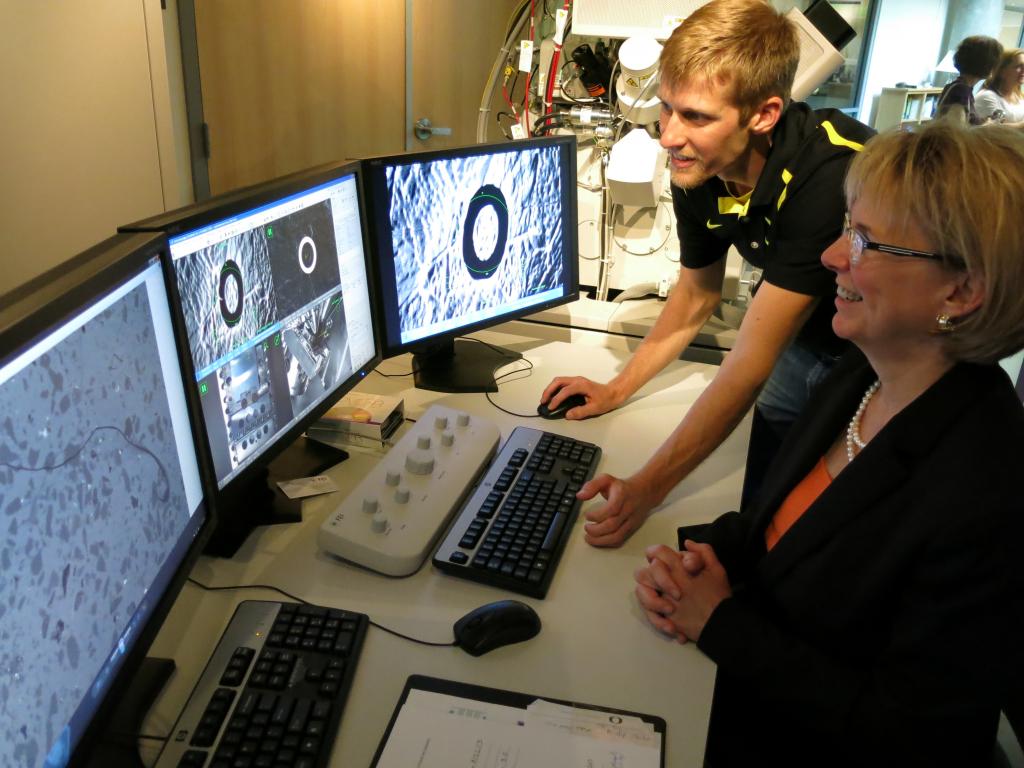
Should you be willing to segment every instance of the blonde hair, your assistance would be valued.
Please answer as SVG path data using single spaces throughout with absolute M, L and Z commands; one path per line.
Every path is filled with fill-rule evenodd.
M 670 36 L 661 54 L 660 71 L 661 82 L 671 88 L 696 79 L 730 90 L 731 101 L 740 111 L 742 120 L 746 120 L 770 96 L 779 96 L 788 105 L 800 55 L 799 41 L 793 24 L 762 0 L 713 0 L 692 13 Z
M 1024 55 L 1024 49 L 1018 48 L 1008 49 L 1003 51 L 990 75 L 984 82 L 982 87 L 1002 95 L 1000 89 L 1000 81 L 1006 71 L 1011 67 L 1016 65 L 1015 59 L 1019 56 Z
M 1024 227 L 1020 227 L 1020 213 L 1024 208 L 1024 136 L 1016 129 L 1000 126 L 973 128 L 939 119 L 914 132 L 891 131 L 873 138 L 852 162 L 844 185 L 848 207 L 862 196 L 869 196 L 876 209 L 889 212 L 887 224 L 899 229 L 912 223 L 922 232 L 949 269 L 962 270 L 983 283 L 984 299 L 980 308 L 955 322 L 955 332 L 942 336 L 948 354 L 955 360 L 990 364 L 1024 347 Z

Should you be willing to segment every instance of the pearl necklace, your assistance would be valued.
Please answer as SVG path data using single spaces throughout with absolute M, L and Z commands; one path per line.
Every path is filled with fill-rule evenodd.
M 860 423 L 867 406 L 873 396 L 880 387 L 880 381 L 876 380 L 866 391 L 846 431 L 846 449 L 848 462 L 852 462 L 857 452 L 864 449 L 866 445 L 860 435 Z

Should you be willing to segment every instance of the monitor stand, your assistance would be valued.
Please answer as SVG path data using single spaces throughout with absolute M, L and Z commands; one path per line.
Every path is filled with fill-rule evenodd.
M 440 392 L 457 393 L 498 392 L 498 387 L 493 373 L 499 368 L 523 357 L 521 353 L 469 339 L 451 339 L 414 352 L 413 361 L 414 381 L 417 388 Z
M 141 732 L 143 721 L 156 699 L 175 670 L 174 660 L 164 658 L 146 657 L 143 661 L 115 708 L 107 725 L 90 754 L 86 765 L 90 768 L 108 768 L 112 766 L 124 766 L 128 768 L 143 768 L 144 764 L 139 754 L 138 736 Z
M 228 558 L 234 556 L 252 530 L 258 526 L 302 522 L 301 499 L 288 499 L 277 487 L 277 482 L 302 477 L 317 475 L 347 459 L 349 454 L 342 449 L 300 436 L 294 442 L 269 464 L 239 483 L 231 483 L 217 498 L 217 524 L 204 550 L 204 554 Z

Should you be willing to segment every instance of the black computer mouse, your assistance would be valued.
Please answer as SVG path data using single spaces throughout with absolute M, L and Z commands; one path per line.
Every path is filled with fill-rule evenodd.
M 546 404 L 540 404 L 537 409 L 538 414 L 543 417 L 549 419 L 559 419 L 564 418 L 566 413 L 569 409 L 586 404 L 586 399 L 584 395 L 580 394 L 573 394 L 566 398 L 553 409 L 550 406 L 550 401 Z
M 539 633 L 541 626 L 540 618 L 531 607 L 521 602 L 513 600 L 502 600 L 480 606 L 459 619 L 454 625 L 455 644 L 473 656 L 480 656 L 496 648 L 530 639 Z

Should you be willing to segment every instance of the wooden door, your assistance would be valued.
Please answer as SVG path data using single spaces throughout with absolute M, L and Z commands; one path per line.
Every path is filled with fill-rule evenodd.
M 406 148 L 410 122 L 426 115 L 435 125 L 452 128 L 451 137 L 434 137 L 421 145 L 426 148 L 473 142 L 480 96 L 503 37 L 515 0 L 200 0 L 194 4 L 204 116 L 208 128 L 210 190 L 215 194 L 325 162 L 401 152 Z M 406 10 L 411 12 L 413 115 L 406 115 Z
M 413 40 L 412 45 L 412 114 L 409 121 L 410 125 L 423 117 L 429 119 L 432 125 L 451 129 L 451 135 L 434 135 L 424 141 L 413 137 L 409 149 L 434 149 L 474 143 L 481 97 L 489 73 L 503 43 L 510 17 L 514 9 L 522 4 L 521 0 L 414 0 L 412 7 Z M 489 126 L 489 135 L 501 136 L 493 127 L 493 117 Z

